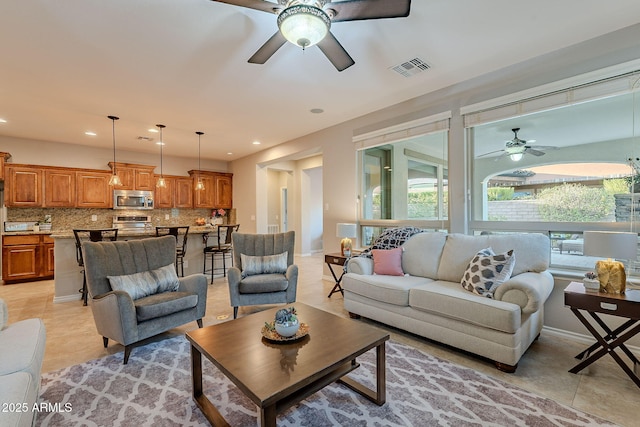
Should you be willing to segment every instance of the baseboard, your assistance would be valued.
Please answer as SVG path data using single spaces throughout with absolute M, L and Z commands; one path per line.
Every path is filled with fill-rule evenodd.
M 54 305 L 56 303 L 61 303 L 74 301 L 78 301 L 82 299 L 82 294 L 77 294 L 79 295 L 69 295 L 58 297 L 54 296 L 53 301 Z
M 588 335 L 576 333 L 571 331 L 563 330 L 556 328 L 545 326 L 541 329 L 547 334 L 557 336 L 563 338 L 568 339 L 588 345 L 594 344 L 596 342 L 595 338 Z M 631 350 L 634 354 L 640 354 L 640 347 L 632 345 L 626 344 L 624 345 Z

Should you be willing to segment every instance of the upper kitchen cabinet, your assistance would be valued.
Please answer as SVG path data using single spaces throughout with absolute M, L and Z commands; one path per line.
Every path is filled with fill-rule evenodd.
M 76 207 L 76 171 L 69 169 L 44 169 L 44 207 Z
M 155 184 L 155 177 L 154 172 L 155 166 L 133 164 L 116 162 L 117 163 L 109 162 L 109 167 L 113 170 L 115 164 L 117 174 L 120 178 L 122 185 L 118 187 L 118 189 L 127 190 L 140 190 L 153 191 L 156 189 Z
M 6 182 L 5 185 L 7 196 L 4 203 L 8 207 L 42 207 L 43 193 L 43 186 L 42 182 L 43 176 L 43 170 L 39 168 L 30 167 L 22 165 L 7 165 L 5 173 Z
M 170 177 L 164 176 L 166 184 L 166 187 L 155 187 L 155 196 L 154 203 L 156 208 L 172 208 L 176 207 L 174 202 L 175 198 L 175 177 Z
M 86 171 L 77 171 L 76 177 L 77 191 L 77 207 L 86 208 L 111 208 L 113 200 L 113 189 L 108 184 L 111 176 L 111 172 L 105 172 L 84 170 Z
M 228 173 L 220 173 L 215 176 L 215 186 L 216 190 L 215 199 L 215 207 L 218 208 L 230 209 L 233 207 L 232 198 L 232 174 Z
M 204 183 L 204 190 L 196 190 L 194 186 L 194 208 L 223 208 L 228 209 L 232 208 L 232 174 L 224 173 L 192 170 L 188 172 L 194 180 L 194 185 L 199 178 Z
M 176 177 L 175 180 L 174 207 L 179 208 L 194 208 L 193 199 L 193 180 L 189 177 Z

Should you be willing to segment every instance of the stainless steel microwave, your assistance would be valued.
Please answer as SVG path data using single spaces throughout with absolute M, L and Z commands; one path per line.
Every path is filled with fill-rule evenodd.
M 154 209 L 154 195 L 153 191 L 129 190 L 114 190 L 113 209 Z

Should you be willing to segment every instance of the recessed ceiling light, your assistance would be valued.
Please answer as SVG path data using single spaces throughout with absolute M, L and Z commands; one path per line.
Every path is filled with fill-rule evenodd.
M 258 141 L 255 141 L 251 144 L 255 145 L 259 145 L 262 143 Z
M 164 146 L 165 144 L 165 143 L 161 141 L 157 141 L 156 144 L 156 145 L 160 145 Z
M 7 120 L 2 118 L 0 118 L 0 123 L 7 123 Z
M 319 114 L 324 112 L 324 110 L 320 108 L 314 108 L 309 111 L 314 114 Z
M 154 133 L 158 133 L 158 130 L 156 129 L 151 128 L 147 130 L 149 131 L 148 132 Z
M 98 135 L 94 132 L 90 131 L 86 131 L 85 134 L 85 135 L 92 136 L 96 136 Z
M 227 152 L 227 155 L 231 155 L 234 153 L 231 152 Z

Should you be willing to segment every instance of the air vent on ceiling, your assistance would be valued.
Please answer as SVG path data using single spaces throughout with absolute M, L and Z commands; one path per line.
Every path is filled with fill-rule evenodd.
M 147 142 L 153 141 L 153 139 L 152 137 L 144 136 L 138 136 L 136 139 L 140 141 L 149 141 Z
M 431 67 L 426 63 L 419 58 L 415 58 L 395 66 L 391 67 L 392 70 L 406 77 L 411 77 L 416 74 L 420 73 L 429 69 Z

